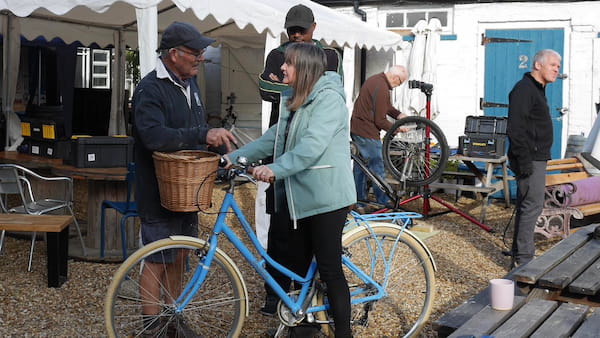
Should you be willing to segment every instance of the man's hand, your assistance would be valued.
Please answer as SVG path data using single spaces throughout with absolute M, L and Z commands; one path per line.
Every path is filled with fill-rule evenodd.
M 404 133 L 409 131 L 411 129 L 407 127 L 401 127 L 397 129 L 396 128 L 394 135 L 396 135 L 401 132 Z M 400 113 L 397 117 L 396 119 L 399 120 L 399 119 L 407 117 L 409 115 L 403 114 L 405 113 Z
M 230 142 L 237 144 L 237 140 L 229 130 L 222 128 L 214 128 L 209 130 L 207 134 L 206 139 L 207 144 L 213 147 L 218 147 L 225 143 L 228 152 L 231 152 L 232 148 Z
M 520 168 L 520 173 L 519 178 L 526 178 L 530 176 L 533 172 L 533 165 L 529 164 L 530 165 L 525 165 Z
M 278 77 L 278 76 L 272 73 L 269 74 L 269 79 L 273 80 L 271 81 L 281 82 L 281 81 Z

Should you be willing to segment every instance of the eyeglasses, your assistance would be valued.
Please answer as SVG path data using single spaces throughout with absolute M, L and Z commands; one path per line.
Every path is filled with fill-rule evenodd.
M 200 59 L 203 55 L 205 51 L 206 50 L 202 50 L 196 53 L 190 52 L 180 48 L 173 48 L 175 49 L 186 54 L 190 55 L 196 59 Z
M 299 26 L 288 27 L 287 32 L 288 36 L 290 36 L 294 35 L 298 33 L 302 35 L 305 35 L 307 31 L 307 29 Z

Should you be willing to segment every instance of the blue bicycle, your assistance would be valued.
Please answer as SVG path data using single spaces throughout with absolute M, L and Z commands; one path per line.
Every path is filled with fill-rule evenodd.
M 109 337 L 122 336 L 134 337 L 142 336 L 149 325 L 162 327 L 158 336 L 164 336 L 172 325 L 182 323 L 197 336 L 214 337 L 236 337 L 241 335 L 245 318 L 249 310 L 249 297 L 243 277 L 233 260 L 219 247 L 219 236 L 224 235 L 258 273 L 279 295 L 278 316 L 281 323 L 278 333 L 283 333 L 286 327 L 292 327 L 304 322 L 319 324 L 324 335 L 333 335 L 334 322 L 329 318 L 326 286 L 320 282 L 314 260 L 305 276 L 298 275 L 279 264 L 267 255 L 234 199 L 235 185 L 255 181 L 247 172 L 248 166 L 242 161 L 219 175 L 221 180 L 228 183 L 227 191 L 211 234 L 207 240 L 184 236 L 175 236 L 148 244 L 131 255 L 115 273 L 105 298 L 105 323 Z M 343 266 L 351 293 L 353 334 L 358 337 L 371 336 L 416 336 L 430 315 L 435 292 L 434 261 L 427 247 L 406 228 L 421 214 L 409 212 L 364 215 L 352 213 L 343 237 Z M 180 267 L 181 281 L 160 280 L 161 298 L 150 300 L 139 296 L 146 291 L 140 288 L 140 275 L 147 257 L 152 255 L 154 263 L 157 257 L 172 255 L 173 251 L 186 256 L 185 264 Z M 287 294 L 275 281 L 264 267 L 268 263 L 294 280 L 298 289 Z M 142 306 L 158 306 L 161 310 L 159 315 L 154 317 L 155 324 L 142 317 Z M 249 241 L 250 248 L 236 235 L 229 224 L 235 220 L 239 222 Z M 164 262 L 164 270 L 173 269 L 173 263 Z M 248 337 L 254 333 L 243 333 Z

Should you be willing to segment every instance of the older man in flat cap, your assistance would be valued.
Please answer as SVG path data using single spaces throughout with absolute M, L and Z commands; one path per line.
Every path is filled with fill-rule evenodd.
M 135 194 L 141 221 L 141 238 L 144 245 L 174 235 L 198 236 L 198 219 L 197 212 L 173 212 L 161 207 L 157 180 L 152 155 L 153 151 L 170 152 L 186 149 L 205 149 L 209 146 L 214 147 L 224 146 L 230 150 L 230 142 L 236 142 L 234 136 L 228 131 L 222 128 L 210 129 L 206 121 L 205 111 L 195 77 L 204 58 L 204 51 L 214 40 L 204 36 L 191 24 L 180 22 L 174 22 L 165 29 L 158 50 L 160 55 L 156 68 L 142 79 L 135 90 L 132 107 L 134 118 L 133 134 L 135 141 L 134 155 L 136 167 L 136 189 Z M 162 320 L 157 300 L 161 300 L 161 294 L 167 299 L 162 300 L 167 304 L 173 301 L 170 297 L 179 295 L 181 291 L 182 267 L 188 250 L 174 250 L 169 257 L 152 257 L 146 260 L 140 279 L 140 294 L 143 299 L 153 300 L 143 306 L 144 331 L 139 333 L 146 336 L 156 336 L 160 333 L 184 333 L 190 329 L 182 320 Z M 168 262 L 166 272 L 163 266 L 164 261 Z M 167 289 L 160 292 L 161 285 Z

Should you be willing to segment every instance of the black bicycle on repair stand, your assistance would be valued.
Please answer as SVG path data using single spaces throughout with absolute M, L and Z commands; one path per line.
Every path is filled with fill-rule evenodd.
M 354 162 L 361 170 L 372 184 L 382 190 L 390 199 L 391 205 L 385 206 L 377 205 L 383 209 L 398 209 L 408 200 L 401 200 L 407 187 L 423 187 L 424 193 L 418 196 L 430 198 L 429 184 L 440 178 L 448 160 L 449 152 L 447 141 L 442 131 L 430 118 L 430 111 L 431 93 L 433 89 L 433 85 L 411 79 L 409 83 L 409 88 L 419 89 L 427 96 L 426 117 L 412 116 L 399 119 L 394 124 L 387 132 L 383 142 L 382 152 L 385 167 L 394 177 L 398 182 L 399 189 L 394 189 L 385 178 L 380 177 L 368 168 L 353 144 L 351 155 Z M 377 204 L 371 201 L 358 201 L 373 204 Z

